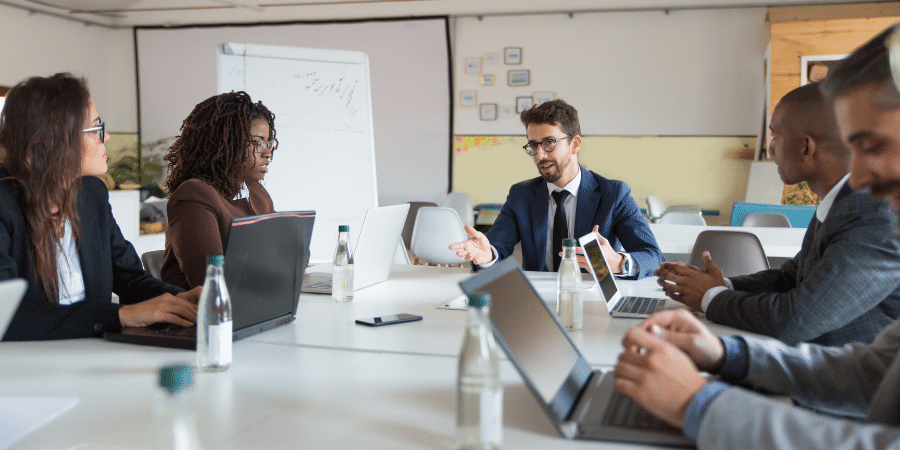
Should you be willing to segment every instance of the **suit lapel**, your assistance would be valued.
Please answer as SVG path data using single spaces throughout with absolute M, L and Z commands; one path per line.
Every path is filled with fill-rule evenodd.
M 601 195 L 598 184 L 592 173 L 580 166 L 581 174 L 581 181 L 579 187 L 576 208 L 576 212 L 574 232 L 575 234 L 574 238 L 578 238 L 580 234 L 587 234 L 593 227 L 594 213 L 598 211 L 601 199 Z
M 533 191 L 531 214 L 531 222 L 533 227 L 535 242 L 535 247 L 538 253 L 539 262 L 539 266 L 538 270 L 542 271 L 546 269 L 545 260 L 547 239 L 549 195 L 545 182 L 540 178 Z

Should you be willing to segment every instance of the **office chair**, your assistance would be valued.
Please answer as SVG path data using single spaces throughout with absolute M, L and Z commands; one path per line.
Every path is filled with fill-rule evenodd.
M 756 235 L 752 233 L 740 231 L 712 230 L 707 230 L 700 233 L 696 238 L 689 261 L 692 265 L 703 268 L 701 256 L 704 251 L 709 251 L 712 261 L 721 269 L 723 276 L 727 277 L 750 274 L 769 269 L 768 261 L 761 243 Z
M 786 215 L 778 213 L 748 213 L 742 218 L 741 227 L 792 227 L 789 219 Z
M 163 263 L 164 254 L 164 250 L 158 250 L 146 252 L 141 255 L 141 259 L 144 269 L 157 279 L 160 279 L 161 275 L 161 267 Z
M 423 207 L 418 210 L 411 240 L 411 251 L 420 263 L 443 264 L 460 264 L 466 261 L 461 257 L 457 256 L 455 251 L 449 250 L 449 244 L 463 241 L 470 237 L 464 232 L 462 220 L 454 209 L 442 207 Z
M 646 203 L 648 216 L 651 222 L 654 223 L 658 222 L 661 217 L 665 211 L 665 207 L 663 203 L 660 198 L 654 195 L 650 195 L 646 197 Z
M 474 226 L 475 222 L 474 207 L 471 198 L 468 193 L 453 192 L 455 193 L 448 193 L 447 196 L 440 205 L 442 207 L 448 207 L 454 209 L 458 214 L 464 225 Z
M 411 249 L 411 240 L 417 213 L 420 208 L 428 206 L 433 207 L 439 206 L 436 203 L 420 201 L 409 201 L 410 206 L 402 233 L 402 241 L 407 250 Z
M 695 213 L 679 212 L 665 212 L 657 223 L 659 224 L 682 225 L 697 225 L 704 226 L 707 224 L 701 215 Z

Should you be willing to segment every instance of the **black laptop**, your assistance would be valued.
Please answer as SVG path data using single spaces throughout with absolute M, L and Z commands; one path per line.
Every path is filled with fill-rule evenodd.
M 233 339 L 238 340 L 293 321 L 296 314 L 315 216 L 314 210 L 293 212 L 281 212 L 238 218 L 232 221 L 225 253 L 224 276 L 232 304 L 233 322 Z M 183 327 L 167 324 L 157 324 L 147 327 L 123 328 L 121 332 L 104 332 L 104 338 L 111 341 L 173 348 L 196 349 L 196 327 Z

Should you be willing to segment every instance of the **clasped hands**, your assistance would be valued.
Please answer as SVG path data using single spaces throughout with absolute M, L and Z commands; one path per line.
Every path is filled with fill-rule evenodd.
M 455 250 L 457 255 L 468 261 L 478 264 L 485 264 L 489 263 L 495 258 L 489 241 L 485 235 L 467 224 L 464 229 L 471 239 L 449 245 L 449 250 Z M 599 234 L 599 226 L 595 225 L 592 231 L 594 232 L 609 265 L 613 273 L 622 273 L 622 269 L 625 257 L 614 250 L 611 246 L 606 238 Z M 583 253 L 581 247 L 577 246 L 576 251 L 579 267 L 590 271 L 590 265 Z
M 719 371 L 724 363 L 725 350 L 721 340 L 713 334 L 692 314 L 684 309 L 675 309 L 654 314 L 627 332 L 622 341 L 623 348 L 614 371 L 615 378 L 614 387 L 617 392 L 634 400 L 648 411 L 676 428 L 681 428 L 688 407 L 695 396 L 708 382 L 700 371 L 714 373 Z
M 727 286 L 721 271 L 713 262 L 709 253 L 705 251 L 702 256 L 703 269 L 680 261 L 672 262 L 663 262 L 655 272 L 659 282 L 668 297 L 686 305 L 694 311 L 702 311 L 701 304 L 704 294 L 710 289 L 717 286 Z

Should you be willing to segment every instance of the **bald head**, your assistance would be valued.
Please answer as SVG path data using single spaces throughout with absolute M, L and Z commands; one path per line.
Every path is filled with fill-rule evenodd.
M 842 160 L 849 160 L 850 152 L 841 139 L 831 101 L 824 96 L 815 82 L 800 87 L 789 92 L 778 103 L 777 109 L 783 109 L 783 125 L 787 131 L 797 137 L 809 136 L 823 149 L 833 157 Z

